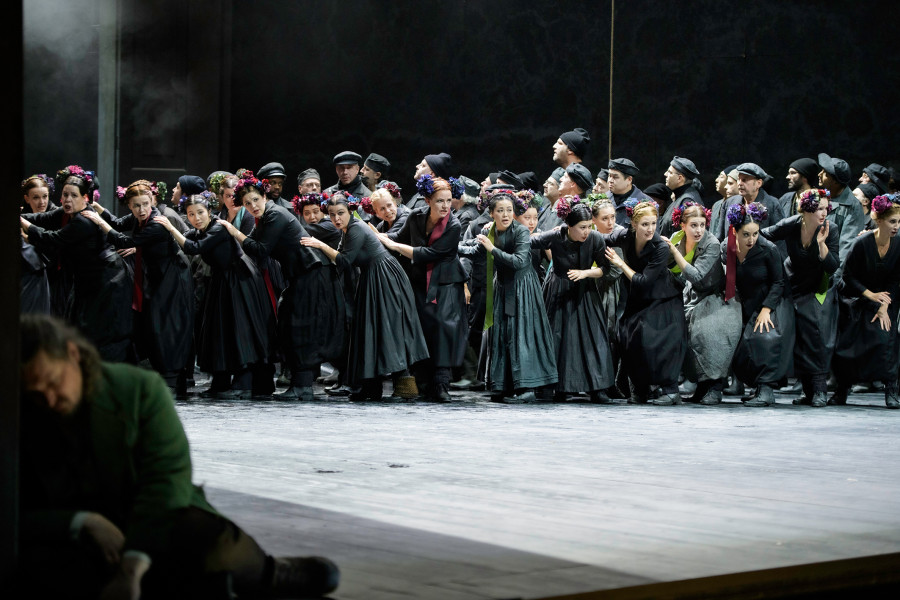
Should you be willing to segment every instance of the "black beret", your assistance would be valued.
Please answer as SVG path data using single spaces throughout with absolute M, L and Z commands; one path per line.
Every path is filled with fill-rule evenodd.
M 443 153 L 427 155 L 424 159 L 426 163 L 431 169 L 437 177 L 447 179 L 453 175 L 452 157 L 449 154 L 441 152 Z
M 670 165 L 682 174 L 687 179 L 693 179 L 699 177 L 700 174 L 695 165 L 691 160 L 686 158 L 675 156 L 671 161 Z
M 524 188 L 536 192 L 540 191 L 538 186 L 539 186 L 535 172 L 527 172 L 519 173 L 518 175 L 520 179 L 523 183 Z
M 671 190 L 662 183 L 654 183 L 642 190 L 644 194 L 660 202 L 667 202 L 671 201 L 672 190 Z
M 831 175 L 841 184 L 845 186 L 849 184 L 851 180 L 851 173 L 850 168 L 847 162 L 838 158 L 833 158 L 823 152 L 818 155 L 818 163 L 826 173 Z
M 609 171 L 606 169 L 601 169 L 598 173 L 597 177 L 602 180 L 604 181 L 608 181 Z
M 592 175 L 588 169 L 582 163 L 572 163 L 567 167 L 565 172 L 574 183 L 585 192 L 589 192 L 592 188 L 594 183 Z
M 730 176 L 731 173 L 737 169 L 737 165 L 735 163 L 734 165 L 730 165 L 724 168 L 722 172 Z
M 491 183 L 492 184 L 496 184 L 499 173 L 497 172 L 492 172 L 494 173 L 489 173 L 488 178 L 488 179 Z
M 315 179 L 321 181 L 321 178 L 317 170 L 312 168 L 310 168 L 301 172 L 298 176 L 297 181 L 298 185 L 302 184 L 304 180 L 311 179 Z
M 256 174 L 257 178 L 263 179 L 277 176 L 284 177 L 286 176 L 284 168 L 282 164 L 277 162 L 271 162 L 262 166 Z
M 882 193 L 879 188 L 875 185 L 871 183 L 863 183 L 858 186 L 863 193 L 870 201 Z
M 498 180 L 502 180 L 503 182 L 508 184 L 518 191 L 523 189 L 524 185 L 522 181 L 517 174 L 509 170 L 501 170 L 498 176 Z
M 766 180 L 770 178 L 768 174 L 758 165 L 754 163 L 746 162 L 748 163 L 742 163 L 735 168 L 739 174 L 744 174 L 759 179 Z
M 359 165 L 362 163 L 362 159 L 361 155 L 351 151 L 344 151 L 334 156 L 333 161 L 333 165 L 348 164 L 355 164 Z
M 627 176 L 636 176 L 640 171 L 634 162 L 626 158 L 617 158 L 619 159 L 610 160 L 608 164 L 608 170 L 615 170 L 619 171 Z
M 382 174 L 382 176 L 387 176 L 390 170 L 390 163 L 387 158 L 375 153 L 371 153 L 366 159 L 364 164 L 374 171 Z
M 582 128 L 575 128 L 574 130 L 563 133 L 559 137 L 574 154 L 580 158 L 584 157 L 591 139 L 586 130 Z
M 821 167 L 811 158 L 800 158 L 791 163 L 789 168 L 792 168 L 798 172 L 801 176 L 805 177 L 810 185 L 814 187 L 817 185 L 818 178 L 817 177 Z
M 485 191 L 506 190 L 515 191 L 512 185 L 506 184 L 496 183 L 487 187 Z
M 187 196 L 197 194 L 199 194 L 207 189 L 206 182 L 201 177 L 192 175 L 182 175 L 178 180 L 183 195 Z
M 472 179 L 463 175 L 458 178 L 463 183 L 465 190 L 465 194 L 476 198 L 480 195 L 481 191 L 481 187 L 479 183 Z
M 889 170 L 883 166 L 876 163 L 872 163 L 863 170 L 869 177 L 872 184 L 877 187 L 882 194 L 886 194 L 888 191 L 888 184 L 891 178 Z
M 558 167 L 549 175 L 559 183 L 560 182 L 562 177 L 565 173 L 565 168 L 564 170 L 562 167 Z

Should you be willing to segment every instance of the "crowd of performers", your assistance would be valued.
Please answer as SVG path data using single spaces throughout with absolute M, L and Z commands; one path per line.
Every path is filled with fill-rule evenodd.
M 789 172 L 789 182 L 818 178 L 814 185 L 793 186 L 780 202 L 760 189 L 769 176 L 755 163 L 724 168 L 716 183 L 723 198 L 707 209 L 700 198 L 699 174 L 691 160 L 675 157 L 655 198 L 632 184 L 638 169 L 630 159 L 613 159 L 595 179 L 579 159 L 588 135 L 576 129 L 562 135 L 553 148 L 558 167 L 537 193 L 532 173 L 493 172 L 482 183 L 453 175 L 449 154 L 428 155 L 416 168 L 416 194 L 404 201 L 399 186 L 383 178 L 390 164 L 382 156 L 343 152 L 333 159 L 339 183 L 322 192 L 320 175 L 310 168 L 298 177 L 298 194 L 290 202 L 281 196 L 286 175 L 280 163 L 266 164 L 260 171 L 216 172 L 207 177 L 181 176 L 169 199 L 164 183 L 139 180 L 117 190 L 126 215 L 118 218 L 97 201 L 97 175 L 73 164 L 51 177 L 36 174 L 22 181 L 22 311 L 56 313 L 81 329 L 97 346 L 105 361 L 146 362 L 161 374 L 177 396 L 186 393 L 196 367 L 213 377 L 205 397 L 313 400 L 315 377 L 329 375 L 327 393 L 357 400 L 382 400 L 384 380 L 392 380 L 392 398 L 451 401 L 450 389 L 482 386 L 498 402 L 566 401 L 578 397 L 603 405 L 626 397 L 630 403 L 680 404 L 679 381 L 693 382 L 690 402 L 719 404 L 729 379 L 754 390 L 741 400 L 748 406 L 772 406 L 776 389 L 795 376 L 803 390 L 795 404 L 844 404 L 854 383 L 881 382 L 887 407 L 900 408 L 898 399 L 900 248 L 900 195 L 891 193 L 881 171 L 868 169 L 861 199 L 851 195 L 847 163 L 824 155 L 795 162 Z M 277 364 L 285 390 L 276 394 Z M 830 374 L 836 391 L 827 398 Z

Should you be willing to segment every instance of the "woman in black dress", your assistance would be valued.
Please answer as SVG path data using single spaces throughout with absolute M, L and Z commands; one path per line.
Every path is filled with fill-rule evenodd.
M 344 339 L 345 305 L 339 277 L 333 265 L 321 251 L 301 245 L 300 239 L 309 235 L 298 219 L 289 211 L 266 198 L 268 184 L 266 180 L 259 180 L 249 171 L 244 171 L 236 189 L 236 195 L 256 223 L 252 232 L 247 236 L 225 220 L 218 221 L 238 241 L 245 252 L 256 259 L 257 265 L 265 265 L 269 259 L 276 259 L 280 264 L 286 286 L 277 298 L 267 271 L 263 270 L 263 276 L 271 301 L 277 300 L 277 337 L 280 350 L 290 369 L 291 385 L 285 392 L 275 395 L 277 399 L 291 400 L 295 399 L 310 400 L 314 398 L 312 386 L 315 371 L 322 362 L 335 360 L 340 354 Z
M 557 208 L 558 215 L 566 222 L 560 229 L 531 236 L 531 248 L 552 250 L 552 267 L 543 284 L 543 297 L 555 346 L 558 381 L 555 388 L 557 401 L 565 400 L 566 394 L 589 392 L 593 403 L 610 403 L 604 391 L 614 383 L 614 374 L 605 316 L 596 280 L 602 276 L 609 263 L 605 253 L 606 246 L 600 233 L 592 230 L 593 224 L 591 210 L 586 203 L 563 201 Z
M 460 244 L 459 253 L 466 255 L 485 255 L 487 276 L 486 305 L 484 328 L 488 333 L 488 339 L 482 351 L 487 354 L 485 362 L 486 382 L 493 401 L 521 403 L 537 401 L 534 389 L 558 383 L 558 373 L 553 338 L 536 273 L 531 258 L 531 237 L 527 228 L 516 221 L 515 216 L 524 213 L 530 202 L 509 189 L 500 189 L 485 193 L 493 222 L 488 231 Z
M 839 234 L 837 228 L 832 229 L 827 218 L 830 209 L 830 192 L 825 189 L 810 189 L 801 194 L 796 209 L 799 213 L 781 220 L 778 224 L 762 229 L 761 233 L 768 241 L 785 241 L 788 257 L 784 263 L 790 285 L 794 308 L 796 334 L 793 355 L 794 369 L 803 386 L 803 396 L 793 403 L 824 407 L 827 403 L 827 380 L 837 339 L 838 309 L 839 303 L 833 275 L 839 266 Z
M 747 205 L 740 203 L 729 206 L 725 217 L 729 224 L 728 237 L 721 245 L 721 255 L 724 260 L 726 276 L 725 299 L 729 302 L 737 293 L 742 309 L 743 331 L 732 362 L 736 377 L 743 383 L 757 388 L 753 396 L 743 401 L 746 406 L 769 406 L 775 403 L 773 386 L 787 374 L 791 365 L 794 345 L 794 313 L 786 288 L 781 253 L 773 243 L 759 235 L 760 223 L 767 219 L 767 211 L 764 205 L 755 202 Z
M 396 233 L 400 231 L 408 218 L 410 211 L 402 202 L 399 187 L 387 181 L 383 186 L 375 190 L 370 197 L 368 205 L 371 209 L 371 214 L 380 220 L 376 227 L 379 233 Z M 364 204 L 364 210 L 369 211 Z
M 135 248 L 132 306 L 136 314 L 134 332 L 139 358 L 147 358 L 154 369 L 158 371 L 178 396 L 186 393 L 188 371 L 193 374 L 193 346 L 194 306 L 193 283 L 188 260 L 163 226 L 153 220 L 161 214 L 152 204 L 151 182 L 140 179 L 126 187 L 123 200 L 132 213 L 120 219 L 98 206 L 99 213 L 85 215 L 102 229 L 110 243 L 117 248 Z
M 382 378 L 403 372 L 413 364 L 428 358 L 428 351 L 415 308 L 413 293 L 407 277 L 396 258 L 386 250 L 371 227 L 353 216 L 357 207 L 342 194 L 336 193 L 324 203 L 331 221 L 343 234 L 339 247 L 335 250 L 320 240 L 310 237 L 300 240 L 303 245 L 319 249 L 342 270 L 356 268 L 360 271 L 354 297 L 347 364 L 346 381 L 352 387 L 360 389 L 350 395 L 351 400 L 380 400 L 382 396 Z
M 197 361 L 200 369 L 213 375 L 212 385 L 205 395 L 223 399 L 235 399 L 269 395 L 273 392 L 272 371 L 266 364 L 274 362 L 274 308 L 268 296 L 264 282 L 253 260 L 246 256 L 224 226 L 211 219 L 209 191 L 189 197 L 182 205 L 188 219 L 194 229 L 184 236 L 165 217 L 159 216 L 153 220 L 164 227 L 189 257 L 199 255 L 211 270 L 211 277 L 199 316 L 201 321 L 197 331 Z
M 449 389 L 452 368 L 461 366 L 465 351 L 467 330 L 466 307 L 463 285 L 467 278 L 457 254 L 461 228 L 457 219 L 451 213 L 452 196 L 463 193 L 462 184 L 451 177 L 451 181 L 424 174 L 416 183 L 426 205 L 412 210 L 402 228 L 396 233 L 380 233 L 379 238 L 388 249 L 401 255 L 401 263 L 409 278 L 415 298 L 421 326 L 425 336 L 430 357 L 415 369 L 418 389 L 430 400 L 446 402 L 450 400 Z
M 736 300 L 724 301 L 725 275 L 720 256 L 720 243 L 708 229 L 712 211 L 692 201 L 686 201 L 672 212 L 672 227 L 675 232 L 670 239 L 662 237 L 668 244 L 674 263 L 669 269 L 683 284 L 688 347 L 684 369 L 686 378 L 698 385 L 691 400 L 707 406 L 721 403 L 725 382 L 742 330 L 741 306 Z
M 39 291 L 40 298 L 28 294 L 29 304 L 35 308 L 43 305 L 43 283 L 37 283 L 45 281 L 49 288 L 50 313 L 64 318 L 69 304 L 72 287 L 72 278 L 70 270 L 61 269 L 61 262 L 58 252 L 52 251 L 40 253 L 31 245 L 23 239 L 23 276 L 27 273 L 32 284 L 31 292 Z M 43 213 L 59 208 L 49 201 L 55 190 L 54 180 L 45 174 L 35 174 L 23 180 L 21 186 L 24 201 L 21 213 Z M 26 295 L 22 299 L 26 302 Z
M 658 386 L 660 394 L 651 401 L 657 405 L 681 404 L 677 386 L 686 350 L 686 326 L 683 313 L 682 286 L 668 269 L 669 255 L 668 245 L 657 235 L 658 205 L 654 202 L 630 200 L 625 203 L 631 222 L 631 229 L 614 231 L 606 237 L 606 255 L 610 263 L 623 271 L 624 313 L 618 324 L 618 343 L 622 353 L 622 362 L 630 381 L 632 404 L 649 402 L 653 386 Z M 614 246 L 623 249 L 624 259 L 613 250 Z
M 829 403 L 845 405 L 851 385 L 856 382 L 884 381 L 885 387 L 885 401 L 888 408 L 900 408 L 897 374 L 900 367 L 900 342 L 897 331 L 898 314 L 900 310 L 900 240 L 897 236 L 900 225 L 900 195 L 879 196 L 872 200 L 872 212 L 877 227 L 873 233 L 863 235 L 856 239 L 843 263 L 839 325 L 839 337 L 832 366 L 839 385 Z
M 41 254 L 55 253 L 59 256 L 60 268 L 71 273 L 72 283 L 71 299 L 67 304 L 65 314 L 67 320 L 78 328 L 94 342 L 104 360 L 119 363 L 130 358 L 132 323 L 130 306 L 132 283 L 122 258 L 117 254 L 98 227 L 86 217 L 93 213 L 91 206 L 97 186 L 95 174 L 74 164 L 57 173 L 56 184 L 61 190 L 61 207 L 49 212 L 26 214 L 21 217 L 21 225 L 31 243 Z

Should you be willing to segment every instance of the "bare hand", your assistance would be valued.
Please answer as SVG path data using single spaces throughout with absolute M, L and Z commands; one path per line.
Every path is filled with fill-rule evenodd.
M 233 226 L 233 224 L 226 220 L 222 219 L 217 219 L 217 222 L 221 225 L 233 236 L 238 230 Z
M 141 594 L 140 585 L 140 579 L 121 573 L 117 573 L 115 577 L 107 584 L 101 593 L 100 600 L 138 600 Z
M 124 258 L 131 255 L 136 253 L 136 248 L 132 247 L 133 248 L 126 248 L 117 250 L 117 252 L 120 256 Z
M 580 270 L 572 269 L 567 272 L 568 279 L 574 282 L 579 281 L 587 277 L 587 270 Z
M 619 256 L 612 248 L 607 247 L 605 251 L 606 256 L 609 261 L 612 265 L 617 267 L 621 269 L 625 264 L 623 260 Z
M 379 233 L 377 236 L 384 246 L 390 250 L 393 250 L 396 246 L 396 242 L 390 239 L 387 234 L 383 233 Z
M 891 323 L 890 318 L 887 314 L 886 305 L 882 305 L 882 309 L 879 309 L 876 313 L 871 322 L 878 320 L 883 331 L 890 331 L 891 327 Z
M 883 306 L 888 306 L 891 302 L 890 292 L 881 291 L 883 292 L 870 292 L 870 300 L 879 304 Z
M 471 303 L 471 293 L 469 289 L 467 284 L 464 284 L 464 288 L 465 300 L 467 305 Z
M 20 215 L 20 226 L 22 230 L 27 231 L 31 225 L 31 223 L 22 217 Z
M 111 565 L 118 565 L 120 561 L 120 554 L 124 545 L 125 537 L 121 530 L 104 516 L 98 513 L 89 513 L 82 524 L 82 535 L 86 535 L 100 550 L 107 563 Z
M 827 218 L 824 224 L 818 231 L 816 238 L 817 244 L 821 245 L 825 243 L 828 237 L 830 229 L 830 222 Z
M 475 239 L 485 248 L 487 252 L 491 252 L 495 247 L 491 240 L 487 236 L 483 234 L 479 234 Z
M 765 327 L 765 332 L 768 332 L 776 327 L 770 317 L 771 310 L 767 307 L 763 307 L 760 311 L 756 320 L 753 331 L 763 333 L 763 327 Z
M 167 217 L 162 216 L 158 216 L 153 218 L 153 222 L 161 225 L 169 231 L 173 231 L 174 227 L 168 219 Z
M 315 238 L 310 236 L 311 237 L 304 237 L 300 239 L 301 245 L 306 246 L 317 248 L 322 248 L 325 244 L 319 240 Z

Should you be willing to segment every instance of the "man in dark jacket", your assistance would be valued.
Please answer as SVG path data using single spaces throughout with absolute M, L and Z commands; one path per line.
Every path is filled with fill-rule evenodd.
M 657 232 L 663 236 L 670 237 L 675 229 L 672 223 L 672 215 L 674 210 L 682 206 L 684 202 L 691 201 L 703 207 L 703 202 L 697 189 L 693 184 L 695 178 L 699 178 L 700 174 L 693 162 L 689 159 L 675 156 L 664 174 L 666 187 L 671 191 L 675 198 L 660 216 L 657 223 Z
M 102 363 L 96 349 L 73 328 L 50 316 L 24 315 L 21 322 L 22 437 L 21 448 L 21 555 L 19 580 L 28 597 L 51 597 L 158 598 L 207 597 L 211 587 L 233 586 L 243 596 L 273 595 L 294 597 L 325 594 L 338 586 L 338 567 L 325 558 L 275 558 L 266 554 L 251 537 L 215 510 L 191 481 L 191 463 L 187 439 L 166 385 L 157 373 L 124 364 Z

